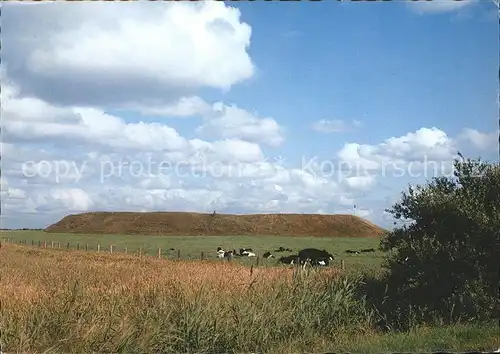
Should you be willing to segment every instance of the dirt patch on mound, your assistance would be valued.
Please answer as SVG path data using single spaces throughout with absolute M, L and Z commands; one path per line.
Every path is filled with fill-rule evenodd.
M 46 228 L 46 232 L 65 233 L 121 234 L 168 235 L 182 236 L 215 235 L 278 235 L 332 237 L 377 237 L 382 235 L 384 230 L 364 219 L 351 215 L 288 214 L 256 214 L 250 215 L 210 214 L 179 212 L 157 212 L 145 213 L 123 212 L 94 212 L 67 216 L 58 222 Z

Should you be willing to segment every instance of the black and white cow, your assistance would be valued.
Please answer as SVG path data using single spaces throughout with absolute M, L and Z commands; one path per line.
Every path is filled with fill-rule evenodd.
M 298 256 L 302 265 L 308 262 L 313 266 L 319 265 L 324 266 L 329 265 L 329 262 L 334 260 L 334 256 L 325 250 L 321 250 L 313 248 L 304 249 L 298 252 Z
M 220 259 L 224 258 L 225 254 L 225 251 L 220 247 L 218 247 L 217 250 L 217 258 L 221 258 Z
M 329 266 L 330 262 L 330 259 L 328 258 L 318 258 L 316 259 L 311 259 L 310 263 L 312 267 L 313 266 Z
M 280 263 L 294 265 L 292 264 L 297 264 L 299 261 L 299 256 L 297 255 L 291 255 L 289 256 L 284 256 L 279 258 L 278 261 Z
M 281 246 L 279 248 L 274 250 L 274 252 L 293 252 L 293 250 L 289 248 L 285 248 Z
M 224 259 L 232 259 L 234 256 L 236 252 L 234 250 L 232 251 L 226 251 L 224 250 L 220 247 L 218 247 L 217 250 L 217 258 Z
M 240 251 L 240 256 L 252 257 L 256 257 L 256 255 L 251 248 L 241 248 Z
M 270 258 L 275 258 L 275 256 L 270 252 L 266 252 L 263 254 L 263 258 L 269 259 Z

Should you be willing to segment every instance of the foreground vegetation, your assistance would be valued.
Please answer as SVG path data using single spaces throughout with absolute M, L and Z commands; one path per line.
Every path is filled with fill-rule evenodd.
M 5 352 L 16 352 L 182 352 L 306 352 L 332 351 L 377 352 L 454 350 L 490 350 L 499 344 L 496 325 L 460 325 L 438 328 L 415 326 L 406 333 L 385 333 L 376 329 L 378 315 L 358 292 L 362 275 L 343 275 L 333 268 L 303 274 L 295 268 L 259 268 L 250 273 L 248 268 L 237 263 L 172 261 L 118 254 L 104 254 L 38 249 L 9 244 L 2 247 L 0 260 L 2 317 L 1 322 L 1 339 Z
M 435 178 L 424 186 L 410 187 L 407 192 L 403 192 L 401 200 L 388 210 L 397 220 L 407 221 L 382 238 L 381 248 L 389 252 L 383 266 L 387 271 L 380 285 L 385 288 L 384 313 L 396 308 L 388 322 L 405 322 L 409 311 L 413 312 L 411 320 L 418 323 L 427 322 L 453 323 L 460 321 L 478 322 L 487 319 L 499 319 L 500 303 L 499 289 L 500 247 L 500 164 L 484 162 L 480 159 L 465 159 L 461 154 L 459 159 L 455 160 L 453 177 L 446 176 Z

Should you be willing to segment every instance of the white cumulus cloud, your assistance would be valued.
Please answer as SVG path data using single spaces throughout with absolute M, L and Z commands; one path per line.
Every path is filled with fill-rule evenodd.
M 136 103 L 143 106 L 173 103 L 183 96 L 188 96 L 203 86 L 226 90 L 233 85 L 252 77 L 255 69 L 247 50 L 251 39 L 251 26 L 241 21 L 239 10 L 216 1 L 203 1 L 195 3 L 165 2 L 149 3 L 134 2 L 126 3 L 84 3 L 68 6 L 55 3 L 41 6 L 20 6 L 5 4 L 2 10 L 2 61 L 6 66 L 8 74 L 22 84 L 22 93 L 35 95 L 51 103 L 103 106 Z

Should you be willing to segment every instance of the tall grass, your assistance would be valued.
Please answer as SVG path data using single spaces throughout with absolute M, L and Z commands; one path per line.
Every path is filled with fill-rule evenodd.
M 1 281 L 2 321 L 2 339 L 7 350 L 22 351 L 40 351 L 50 349 L 59 352 L 85 351 L 112 352 L 196 352 L 268 351 L 281 344 L 299 338 L 304 346 L 312 345 L 323 337 L 332 337 L 341 331 L 361 332 L 370 328 L 371 316 L 354 296 L 354 286 L 349 280 L 338 275 L 335 271 L 297 275 L 295 269 L 255 269 L 251 275 L 248 267 L 229 263 L 168 261 L 119 255 L 104 255 L 31 249 L 9 245 L 9 252 L 3 252 L 1 263 L 3 273 Z
M 373 328 L 376 320 L 373 313 L 358 294 L 360 277 L 343 275 L 334 269 L 320 271 L 300 272 L 295 268 L 257 268 L 251 274 L 249 268 L 236 263 L 171 261 L 114 254 L 103 254 L 36 249 L 12 245 L 2 247 L 0 262 L 0 299 L 2 308 L 1 327 L 2 348 L 7 352 L 163 352 L 167 353 L 250 352 L 305 352 L 331 350 L 354 350 L 364 338 L 373 338 L 377 336 Z

